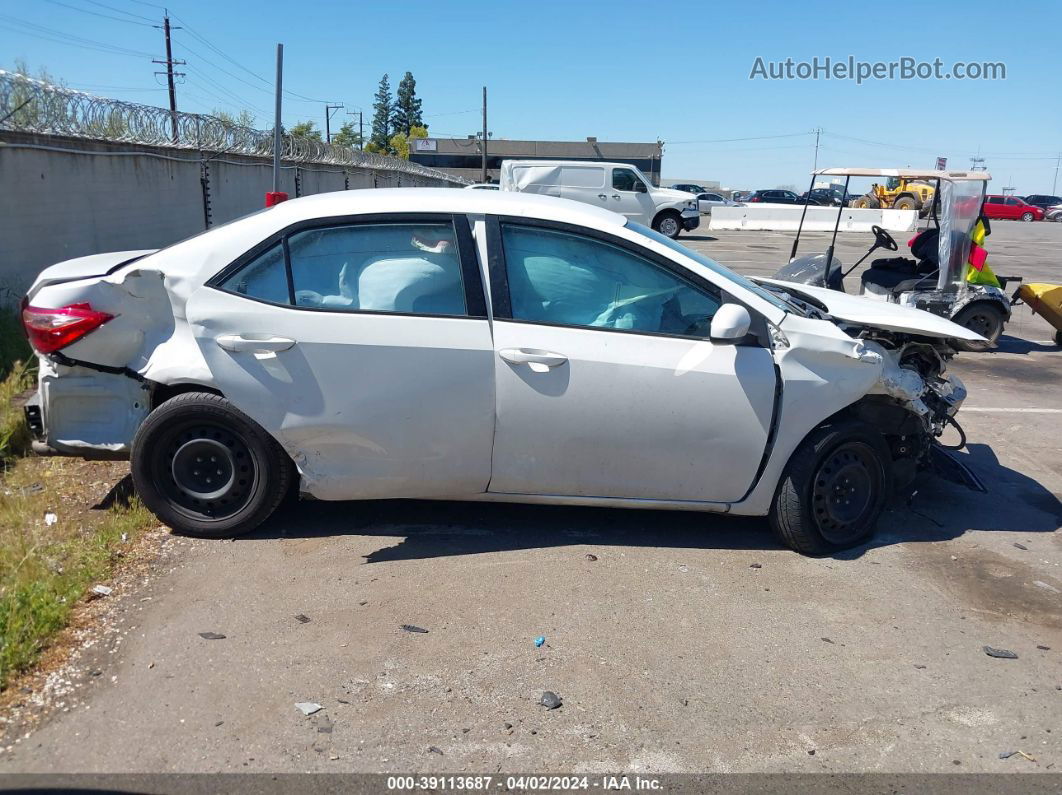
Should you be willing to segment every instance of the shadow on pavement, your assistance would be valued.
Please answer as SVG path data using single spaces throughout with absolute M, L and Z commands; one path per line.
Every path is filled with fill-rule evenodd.
M 991 352 L 1018 354 L 1025 354 L 1048 351 L 1057 352 L 1060 350 L 1060 346 L 1053 344 L 1044 344 L 1004 334 L 1000 336 L 996 349 Z M 1049 326 L 1045 336 L 1053 335 L 1053 330 Z
M 353 535 L 386 537 L 388 543 L 365 557 L 367 563 L 575 545 L 763 550 L 780 548 L 763 517 L 742 517 L 696 512 L 410 500 L 382 500 L 334 503 L 308 501 L 286 505 L 249 538 L 261 538 Z M 1056 531 L 1062 521 L 1062 502 L 1036 481 L 1001 464 L 987 445 L 971 445 L 962 458 L 988 486 L 989 494 L 976 493 L 926 474 L 916 480 L 912 497 L 897 500 L 879 521 L 879 531 L 868 544 L 832 555 L 844 561 L 857 558 L 870 549 L 906 542 L 935 542 L 957 538 L 969 530 L 997 530 L 1033 533 Z

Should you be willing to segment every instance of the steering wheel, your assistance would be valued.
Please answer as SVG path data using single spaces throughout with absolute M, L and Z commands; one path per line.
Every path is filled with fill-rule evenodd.
M 897 243 L 890 233 L 879 226 L 875 225 L 870 228 L 875 237 L 875 246 L 881 248 L 891 251 L 895 251 L 899 248 Z

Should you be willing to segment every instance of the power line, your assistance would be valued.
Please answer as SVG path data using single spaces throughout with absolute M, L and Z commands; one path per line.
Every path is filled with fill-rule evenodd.
M 134 50 L 77 36 L 6 15 L 0 14 L 0 19 L 8 23 L 7 29 L 12 30 L 22 35 L 26 35 L 72 46 L 125 56 L 151 58 L 153 53 Z M 18 25 L 31 30 L 22 30 L 8 26 L 12 24 Z
M 148 22 L 140 22 L 135 20 L 127 19 L 82 8 L 57 0 L 45 0 L 48 2 L 67 8 L 84 13 L 107 19 L 118 21 L 130 24 L 145 26 L 153 26 Z
M 717 143 L 736 142 L 796 137 L 813 135 L 815 131 L 809 131 L 797 133 L 761 136 L 755 136 L 724 139 L 710 139 L 698 140 L 676 141 L 668 141 L 664 143 L 669 146 L 676 145 Z
M 112 6 L 108 5 L 97 0 L 82 0 L 85 2 L 113 11 L 141 19 L 153 24 L 154 23 L 154 19 L 140 15 Z

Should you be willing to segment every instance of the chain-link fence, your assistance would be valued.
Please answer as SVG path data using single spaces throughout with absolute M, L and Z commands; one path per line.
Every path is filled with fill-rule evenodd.
M 0 129 L 84 138 L 123 143 L 163 146 L 203 151 L 270 157 L 273 153 L 273 132 L 235 125 L 212 116 L 180 112 L 172 113 L 166 109 L 101 97 L 51 84 L 20 74 L 0 70 Z M 373 154 L 307 137 L 282 135 L 282 156 L 284 160 L 297 163 L 317 163 L 403 173 L 444 181 L 456 185 L 468 184 L 468 180 L 398 158 Z

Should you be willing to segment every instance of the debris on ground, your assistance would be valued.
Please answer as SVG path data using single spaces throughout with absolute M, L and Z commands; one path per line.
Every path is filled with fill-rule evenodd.
M 594 562 L 598 560 L 597 556 L 591 553 L 587 553 L 585 556 L 586 560 L 591 561 L 589 562 Z
M 58 519 L 57 515 L 53 512 L 46 512 L 44 516 L 44 522 L 46 526 L 51 526 L 57 523 Z
M 808 755 L 812 756 L 816 755 L 816 750 L 814 749 L 810 749 L 807 751 Z
M 1035 647 L 1039 650 L 1046 651 L 1050 651 L 1051 647 L 1044 645 L 1038 645 Z
M 429 630 L 415 625 L 407 624 L 403 624 L 400 628 L 404 631 L 412 633 L 416 633 L 427 634 Z
M 540 636 L 534 639 L 534 644 L 536 647 L 540 647 L 544 645 L 545 641 L 545 636 Z
M 223 726 L 224 721 L 218 721 L 213 725 L 216 727 L 220 727 L 222 724 Z
M 826 643 L 834 644 L 834 641 L 827 637 L 822 637 L 819 639 Z
M 1018 654 L 1007 649 L 994 648 L 987 645 L 983 647 L 985 654 L 991 657 L 1003 659 L 1018 659 Z
M 1013 546 L 1016 548 L 1026 551 L 1028 550 L 1028 547 L 1020 543 L 1014 541 Z
M 307 716 L 311 715 L 323 709 L 322 705 L 312 702 L 299 702 L 294 705 L 295 707 Z
M 754 563 L 750 564 L 749 568 L 754 569 L 760 569 L 762 568 L 762 564 L 758 563 Z
M 439 755 L 443 755 L 443 751 L 438 747 L 433 745 L 428 747 L 428 753 L 434 753 Z
M 359 606 L 364 606 L 368 605 L 368 601 L 359 601 Z
M 1036 762 L 1035 757 L 1020 750 L 1016 750 L 1012 751 L 1008 751 L 999 753 L 998 758 L 1001 759 L 1007 759 L 1013 756 L 1018 755 L 1030 762 Z
M 1050 591 L 1054 593 L 1060 593 L 1059 589 L 1045 582 L 1037 580 L 1032 583 L 1036 586 Z
M 111 594 L 113 590 L 111 587 L 100 584 L 96 584 L 92 589 L 92 593 L 101 596 L 106 596 Z
M 202 632 L 198 633 L 201 638 L 209 640 L 216 640 L 225 639 L 226 635 L 218 633 L 207 631 L 209 632 Z
M 503 725 L 506 730 L 512 730 L 514 725 L 510 722 L 505 722 Z
M 298 614 L 293 617 L 299 622 L 302 623 L 308 623 L 312 620 L 309 617 L 303 614 Z
M 923 664 L 916 664 L 913 666 L 917 669 L 926 669 L 927 666 Z
M 539 703 L 543 706 L 550 710 L 558 708 L 562 705 L 563 702 L 557 694 L 551 691 L 544 691 L 541 696 Z

